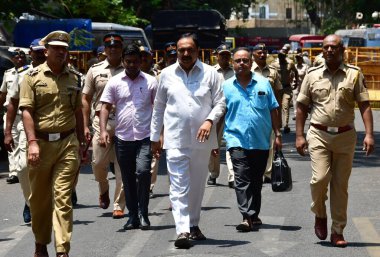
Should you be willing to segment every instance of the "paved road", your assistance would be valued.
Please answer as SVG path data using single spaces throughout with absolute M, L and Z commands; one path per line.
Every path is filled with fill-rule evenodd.
M 234 191 L 227 187 L 226 163 L 222 160 L 222 172 L 217 186 L 207 186 L 203 202 L 202 215 L 200 227 L 208 239 L 202 242 L 196 242 L 194 247 L 188 250 L 179 250 L 174 248 L 173 243 L 176 237 L 172 215 L 168 210 L 168 182 L 164 162 L 161 163 L 160 172 L 154 198 L 150 201 L 150 218 L 153 229 L 146 231 L 137 230 L 125 232 L 122 228 L 127 219 L 113 220 L 111 216 L 111 208 L 104 210 L 97 206 L 97 186 L 89 167 L 84 167 L 81 172 L 78 189 L 79 205 L 74 212 L 74 228 L 71 257 L 106 257 L 115 256 L 120 257 L 139 256 L 143 257 L 162 256 L 252 256 L 260 257 L 275 256 L 323 257 L 328 256 L 357 257 L 371 257 L 380 256 L 380 168 L 379 148 L 372 157 L 365 157 L 360 149 L 363 136 L 363 124 L 357 118 L 358 142 L 353 171 L 350 180 L 348 223 L 344 236 L 350 243 L 346 249 L 331 248 L 329 242 L 318 240 L 313 231 L 313 214 L 309 211 L 310 201 L 309 183 L 311 173 L 309 158 L 302 158 L 294 151 L 294 122 L 291 126 L 292 132 L 284 137 L 284 152 L 293 171 L 293 191 L 284 193 L 273 193 L 269 185 L 263 187 L 263 202 L 261 216 L 264 224 L 258 232 L 237 233 L 234 227 L 242 221 L 237 208 Z M 23 224 L 21 214 L 23 202 L 19 185 L 7 185 L 5 181 L 6 171 L 6 164 L 2 162 L 0 176 L 0 257 L 20 257 L 33 256 L 34 242 L 31 228 Z M 380 146 L 380 111 L 375 111 L 375 132 L 377 146 Z M 55 253 L 51 244 L 48 249 L 52 257 Z M 114 184 L 111 179 L 112 192 Z

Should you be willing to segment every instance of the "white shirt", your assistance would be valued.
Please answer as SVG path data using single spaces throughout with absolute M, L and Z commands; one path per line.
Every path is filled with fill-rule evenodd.
M 170 149 L 191 148 L 212 149 L 218 147 L 216 136 L 216 124 L 225 111 L 225 100 L 222 91 L 220 77 L 216 70 L 212 67 L 197 60 L 191 71 L 187 74 L 181 67 L 178 62 L 162 70 L 155 100 L 151 125 L 151 141 L 158 142 L 163 125 L 164 127 L 164 149 Z M 213 120 L 213 125 L 209 139 L 202 143 L 198 142 L 196 138 L 198 130 L 206 119 Z

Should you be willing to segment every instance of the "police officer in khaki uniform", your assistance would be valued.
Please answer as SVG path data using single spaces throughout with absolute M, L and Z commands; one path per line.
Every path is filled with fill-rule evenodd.
M 109 193 L 108 170 L 109 164 L 114 162 L 116 181 L 113 209 L 113 219 L 124 218 L 125 201 L 119 164 L 116 159 L 115 151 L 113 142 L 105 147 L 99 144 L 100 135 L 99 116 L 101 107 L 100 98 L 106 84 L 110 78 L 124 70 L 121 60 L 123 41 L 121 36 L 115 33 L 111 33 L 104 36 L 103 40 L 105 47 L 105 51 L 107 59 L 92 66 L 88 71 L 86 76 L 82 99 L 85 135 L 88 141 L 91 139 L 90 131 L 89 127 L 90 123 L 91 103 L 93 102 L 92 107 L 95 112 L 95 116 L 92 122 L 92 126 L 94 130 L 94 136 L 92 140 L 93 151 L 92 158 L 92 167 L 95 179 L 99 184 L 99 206 L 104 209 L 108 209 L 110 202 Z M 107 126 L 107 130 L 110 135 L 113 139 L 115 127 L 114 111 L 110 114 Z
M 32 60 L 31 64 L 28 69 L 19 72 L 15 78 L 15 80 L 8 91 L 9 102 L 7 108 L 4 144 L 8 152 L 14 152 L 15 154 L 14 165 L 16 165 L 17 174 L 24 197 L 25 203 L 23 213 L 24 223 L 31 223 L 30 205 L 29 202 L 30 193 L 30 186 L 26 159 L 27 143 L 26 136 L 21 116 L 22 112 L 18 110 L 20 86 L 24 76 L 26 74 L 32 69 L 38 66 L 46 61 L 46 58 L 44 54 L 45 47 L 39 44 L 40 39 L 36 39 L 31 42 L 29 54 Z
M 351 172 L 356 143 L 356 132 L 354 126 L 354 115 L 355 101 L 358 104 L 365 127 L 365 137 L 363 143 L 363 148 L 367 156 L 374 151 L 373 118 L 369 102 L 369 97 L 363 75 L 358 67 L 344 64 L 343 59 L 344 48 L 341 38 L 336 35 L 328 35 L 323 42 L 323 54 L 326 64 L 310 69 L 303 82 L 297 100 L 296 133 L 296 145 L 298 153 L 303 156 L 307 148 L 311 156 L 312 177 L 310 183 L 312 200 L 311 209 L 315 216 L 315 233 L 319 239 L 323 240 L 327 238 L 327 216 L 325 202 L 327 198 L 328 187 L 330 184 L 330 206 L 332 222 L 330 239 L 333 246 L 344 247 L 348 244 L 342 235 L 347 222 L 348 183 Z M 303 132 L 309 104 L 311 107 L 311 114 L 310 127 L 306 135 L 306 141 Z
M 280 50 L 278 54 L 278 58 L 271 65 L 276 68 L 280 75 L 282 86 L 283 87 L 281 100 L 282 118 L 282 125 L 284 133 L 289 133 L 290 129 L 288 125 L 289 123 L 290 104 L 292 99 L 292 84 L 293 80 L 298 81 L 298 73 L 293 61 L 287 57 L 289 49 L 288 45 L 284 45 L 284 47 Z M 297 87 L 297 84 L 293 85 Z
M 15 67 L 5 71 L 2 83 L 0 90 L 0 106 L 4 105 L 7 109 L 10 99 L 8 92 L 16 80 L 18 75 L 26 71 L 29 67 L 29 65 L 26 65 L 26 56 L 24 52 L 19 49 L 15 49 L 12 53 L 12 60 L 15 66 Z M 18 173 L 18 160 L 20 153 L 18 145 L 19 141 L 19 132 L 15 123 L 11 128 L 11 132 L 14 138 L 15 147 L 13 151 L 8 151 L 9 171 L 9 175 L 6 180 L 8 184 L 13 184 L 19 182 Z M 4 114 L 3 120 L 6 121 L 7 117 L 6 111 Z M 6 122 L 4 122 L 4 131 L 6 131 Z M 19 116 L 17 120 L 21 120 L 21 116 Z
M 226 44 L 221 44 L 216 50 L 218 63 L 213 67 L 217 70 L 220 75 L 220 78 L 222 82 L 234 76 L 235 73 L 231 65 L 231 52 L 229 48 Z M 220 154 L 213 151 L 210 155 L 209 165 L 208 166 L 210 174 L 207 183 L 209 185 L 216 185 L 216 178 L 218 178 L 220 173 Z M 234 175 L 233 166 L 231 160 L 230 153 L 226 150 L 226 160 L 228 172 L 228 184 L 230 188 L 234 188 Z M 224 116 L 218 121 L 217 128 L 217 134 L 218 144 L 220 148 L 223 135 L 224 125 Z
M 31 189 L 30 206 L 33 218 L 32 227 L 35 238 L 36 248 L 34 256 L 41 257 L 48 256 L 46 245 L 50 243 L 52 226 L 54 227 L 55 246 L 58 257 L 67 257 L 70 250 L 70 243 L 73 226 L 73 212 L 71 200 L 71 196 L 76 176 L 80 163 L 79 151 L 83 151 L 81 146 L 85 139 L 83 133 L 83 118 L 81 110 L 81 80 L 76 71 L 69 69 L 66 64 L 66 60 L 70 38 L 69 34 L 63 31 L 53 31 L 40 41 L 46 46 L 45 54 L 47 58 L 46 62 L 28 72 L 25 76 L 21 84 L 19 105 L 22 112 L 24 126 L 28 144 L 27 156 L 29 167 L 29 177 Z
M 276 99 L 280 106 L 281 111 L 281 101 L 280 101 L 282 86 L 279 75 L 276 68 L 272 66 L 267 64 L 267 49 L 265 44 L 257 44 L 253 49 L 253 62 L 251 70 L 253 72 L 260 74 L 268 79 L 270 83 Z M 275 141 L 275 135 L 273 130 L 271 136 L 271 141 L 267 163 L 266 169 L 264 175 L 264 183 L 271 183 L 271 175 L 273 159 L 274 154 L 273 151 L 273 145 Z M 277 134 L 277 136 L 281 136 L 281 134 Z

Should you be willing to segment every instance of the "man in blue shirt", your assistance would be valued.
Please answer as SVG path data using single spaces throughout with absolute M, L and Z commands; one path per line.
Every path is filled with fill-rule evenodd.
M 269 80 L 258 74 L 251 72 L 252 61 L 248 48 L 237 48 L 233 56 L 233 67 L 235 72 L 235 76 L 225 81 L 223 85 L 223 90 L 225 95 L 227 111 L 225 118 L 225 126 L 224 137 L 227 143 L 227 148 L 230 153 L 235 175 L 235 190 L 237 197 L 238 207 L 243 217 L 243 222 L 236 227 L 237 230 L 244 232 L 251 231 L 255 225 L 263 224 L 258 216 L 260 211 L 261 201 L 262 178 L 265 170 L 270 146 L 270 139 L 272 128 L 276 134 L 275 144 L 275 148 L 280 150 L 282 146 L 281 135 L 279 128 L 278 105 L 271 87 Z

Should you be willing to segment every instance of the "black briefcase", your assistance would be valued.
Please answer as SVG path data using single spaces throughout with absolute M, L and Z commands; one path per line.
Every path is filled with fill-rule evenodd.
M 274 157 L 272 168 L 271 180 L 272 190 L 275 192 L 291 191 L 292 189 L 292 182 L 291 169 L 288 164 L 282 152 L 283 151 L 276 151 Z

